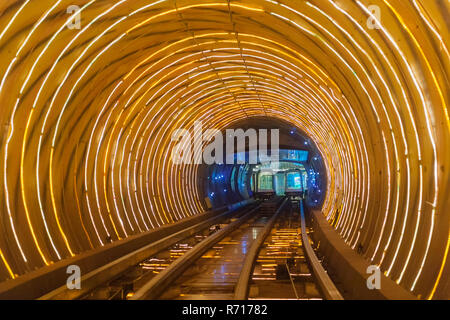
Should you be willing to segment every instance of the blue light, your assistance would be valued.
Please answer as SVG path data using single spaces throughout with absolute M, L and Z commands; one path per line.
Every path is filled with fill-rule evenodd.
M 303 144 L 308 145 L 308 142 L 306 141 L 303 142 L 305 143 Z

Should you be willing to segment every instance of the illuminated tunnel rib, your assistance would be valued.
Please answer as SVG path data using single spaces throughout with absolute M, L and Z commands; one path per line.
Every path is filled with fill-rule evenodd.
M 0 101 L 3 138 L 0 143 L 2 214 L 0 238 L 0 280 L 10 279 L 96 247 L 204 212 L 207 208 L 199 165 L 172 165 L 170 158 L 174 144 L 170 137 L 176 128 L 192 128 L 196 121 L 202 121 L 205 129 L 226 129 L 244 118 L 269 117 L 286 121 L 308 134 L 320 151 L 327 173 L 327 192 L 322 207 L 323 213 L 351 248 L 362 247 L 364 255 L 403 287 L 424 298 L 442 297 L 449 267 L 450 193 L 448 165 L 450 161 L 449 78 L 448 24 L 449 4 L 440 8 L 436 1 L 413 0 L 335 1 L 248 0 L 186 1 L 164 0 L 150 2 L 145 0 L 112 2 L 84 1 L 77 12 L 67 14 L 67 1 L 10 1 L 0 3 Z M 369 4 L 381 8 L 380 28 L 369 29 L 365 21 L 372 18 Z M 67 24 L 81 14 L 81 29 L 68 29 Z

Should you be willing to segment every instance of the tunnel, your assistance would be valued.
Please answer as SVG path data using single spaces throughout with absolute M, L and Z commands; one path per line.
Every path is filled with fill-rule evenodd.
M 255 199 L 254 166 L 246 164 L 202 163 L 174 164 L 171 157 L 178 142 L 173 136 L 181 128 L 194 134 L 196 123 L 202 123 L 202 130 L 278 129 L 280 150 L 300 150 L 308 154 L 302 163 L 309 190 L 304 202 L 308 212 L 317 212 L 345 249 L 369 265 L 375 265 L 395 287 L 418 299 L 450 299 L 450 199 L 449 38 L 450 2 L 443 0 L 278 0 L 122 0 L 118 1 L 98 0 L 9 0 L 0 2 L 0 114 L 2 137 L 0 144 L 0 294 L 15 291 L 20 299 L 25 287 L 40 290 L 35 282 L 80 259 L 99 257 L 118 247 L 122 256 L 135 248 L 125 246 L 153 232 L 175 233 L 174 227 L 223 208 L 239 207 Z M 191 154 L 199 153 L 208 145 L 204 140 Z M 55 283 L 48 291 L 62 284 Z

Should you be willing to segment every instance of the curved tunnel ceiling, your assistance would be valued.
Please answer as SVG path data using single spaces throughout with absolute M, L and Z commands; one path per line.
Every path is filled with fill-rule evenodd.
M 390 0 L 355 1 L 329 0 L 293 1 L 250 0 L 70 1 L 6 1 L 0 2 L 0 95 L 2 132 L 1 151 L 1 192 L 0 279 L 10 279 L 57 261 L 106 244 L 109 235 L 114 241 L 205 211 L 198 185 L 196 165 L 171 165 L 171 133 L 178 128 L 192 128 L 194 121 L 201 120 L 206 128 L 222 129 L 242 119 L 257 116 L 283 119 L 307 133 L 320 150 L 327 168 L 328 184 L 323 213 L 352 248 L 362 245 L 364 256 L 402 286 L 423 298 L 448 296 L 450 203 L 449 188 L 450 139 L 449 134 L 449 5 L 448 1 Z M 66 9 L 74 3 L 80 7 L 81 29 L 69 29 L 66 24 L 79 12 L 68 14 Z M 370 4 L 381 8 L 380 28 L 369 28 Z

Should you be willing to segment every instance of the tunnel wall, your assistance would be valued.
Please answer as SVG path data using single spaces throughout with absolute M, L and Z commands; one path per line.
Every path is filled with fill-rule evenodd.
M 400 0 L 323 1 L 273 0 L 129 1 L 62 0 L 19 1 L 9 0 L 0 2 L 0 118 L 2 137 L 0 144 L 0 280 L 12 279 L 90 250 L 200 214 L 206 210 L 195 164 L 173 165 L 170 161 L 174 143 L 171 136 L 177 128 L 191 129 L 195 121 L 203 121 L 205 128 L 223 129 L 244 118 L 261 117 L 282 119 L 303 130 L 317 145 L 324 160 L 328 178 L 327 193 L 322 210 L 325 217 L 352 249 L 361 245 L 367 258 L 380 267 L 392 280 L 422 298 L 438 297 L 448 287 L 450 207 L 449 165 L 450 161 L 449 114 L 449 3 L 444 1 Z M 370 15 L 371 4 L 379 7 L 381 22 Z M 79 14 L 80 28 L 67 27 Z M 78 4 L 79 10 L 68 12 L 68 6 Z
M 382 299 L 395 300 L 414 300 L 416 297 L 380 272 L 380 277 L 379 288 L 369 289 L 367 283 L 368 278 L 373 275 L 373 271 L 367 273 L 370 263 L 345 244 L 345 243 L 339 235 L 328 223 L 319 210 L 308 210 L 311 221 L 311 226 L 314 231 L 312 235 L 316 245 L 316 250 L 321 253 L 322 260 L 321 262 L 332 277 L 345 299 L 358 300 L 378 300 Z

